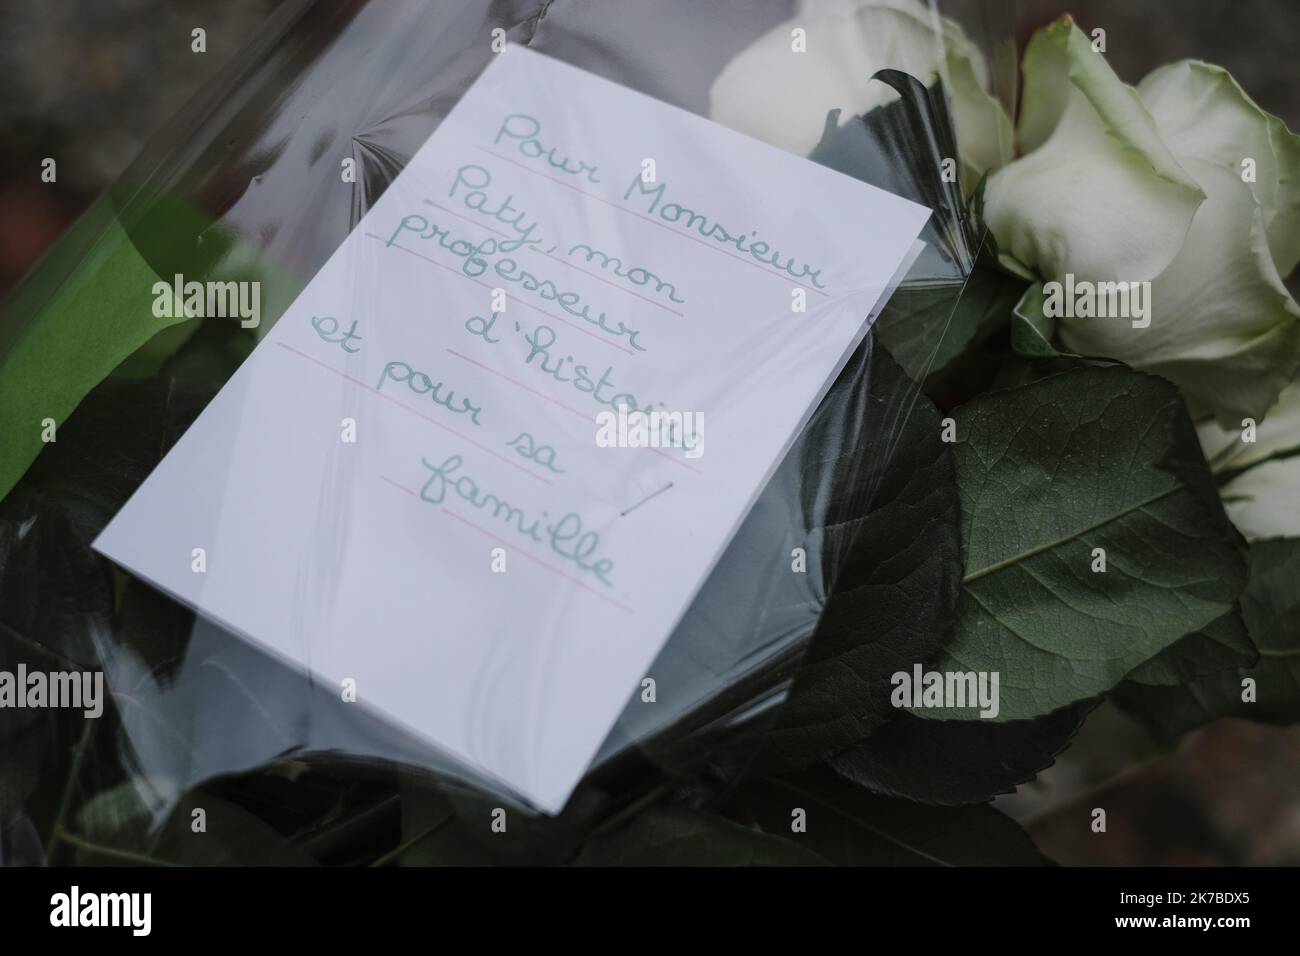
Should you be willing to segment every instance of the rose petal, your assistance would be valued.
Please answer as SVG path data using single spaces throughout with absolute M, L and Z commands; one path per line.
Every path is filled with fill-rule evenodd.
M 1294 375 L 1300 360 L 1300 309 L 1288 293 L 1275 268 L 1265 232 L 1262 212 L 1247 187 L 1234 173 L 1199 160 L 1184 160 L 1207 195 L 1176 258 L 1150 287 L 1151 319 L 1148 328 L 1134 328 L 1129 319 L 1061 317 L 1057 333 L 1065 344 L 1080 354 L 1110 356 L 1163 375 L 1180 386 L 1194 409 L 1209 409 L 1226 428 L 1238 427 L 1243 417 L 1262 418 Z
M 917 3 L 894 0 L 888 3 L 810 5 L 810 9 L 835 10 L 837 15 L 798 17 L 776 27 L 731 61 L 716 79 L 710 91 L 710 115 L 718 122 L 801 155 L 810 153 L 821 137 L 829 110 L 840 109 L 840 123 L 897 99 L 896 91 L 870 78 L 881 69 L 899 69 L 929 84 L 942 74 L 952 103 L 958 143 L 968 184 L 973 184 L 986 169 L 1010 154 L 1011 124 L 999 102 L 986 92 L 987 68 L 978 50 L 952 21 L 934 17 Z M 791 31 L 798 26 L 807 32 L 807 52 L 791 51 Z
M 1017 136 L 1024 156 L 990 176 L 985 195 L 986 219 L 998 240 L 1000 254 L 1014 271 L 1054 279 L 1068 272 L 1088 281 L 1150 279 L 1161 273 L 1178 252 L 1204 194 L 1159 139 L 1154 123 L 1132 88 L 1123 84 L 1068 17 L 1038 32 L 1029 43 L 1023 62 L 1025 90 Z
M 1279 274 L 1288 275 L 1300 259 L 1300 137 L 1290 132 L 1283 121 L 1261 110 L 1224 68 L 1198 61 L 1185 60 L 1164 66 L 1150 73 L 1138 86 L 1139 96 L 1150 111 L 1166 144 L 1179 157 L 1189 156 L 1221 166 L 1241 177 L 1245 158 L 1254 160 L 1254 183 L 1247 183 L 1263 211 L 1269 243 Z
M 1275 537 L 1300 536 L 1300 508 L 1296 505 L 1300 497 L 1300 456 L 1294 456 L 1258 465 L 1227 484 L 1222 490 L 1228 515 L 1236 527 L 1249 540 Z
M 1243 441 L 1242 427 L 1225 428 L 1215 421 L 1202 422 L 1197 428 L 1203 452 L 1214 468 L 1245 469 L 1277 454 L 1300 450 L 1300 382 L 1293 382 L 1281 391 L 1277 401 L 1262 420 L 1256 422 L 1253 442 Z M 1300 508 L 1300 486 L 1297 490 L 1297 508 Z
M 946 63 L 948 71 L 944 85 L 950 92 L 954 127 L 963 170 L 963 185 L 972 190 L 986 172 L 1000 167 L 1010 158 L 1014 138 L 1009 115 L 997 99 L 985 92 L 985 85 L 976 74 L 978 64 L 975 59 L 958 54 L 951 46 Z

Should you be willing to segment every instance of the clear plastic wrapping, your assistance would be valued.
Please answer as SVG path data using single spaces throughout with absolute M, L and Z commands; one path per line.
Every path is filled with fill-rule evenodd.
M 387 188 L 493 57 L 494 34 L 707 117 L 710 86 L 727 63 L 796 14 L 786 2 L 529 2 L 320 1 L 286 3 L 264 29 L 148 148 L 8 304 L 0 350 L 22 347 L 22 330 L 76 289 L 101 290 L 126 249 L 158 277 L 248 279 L 260 282 L 262 322 L 256 330 L 213 319 L 165 331 L 145 342 L 79 403 L 60 435 L 1 504 L 10 565 L 63 548 L 68 576 L 30 582 L 30 592 L 0 594 L 5 659 L 54 659 L 104 671 L 113 713 L 86 738 L 63 716 L 43 717 L 21 735 L 47 751 L 76 757 L 75 805 L 128 786 L 150 814 L 140 832 L 156 832 L 194 786 L 258 768 L 322 764 L 451 776 L 498 803 L 512 799 L 376 715 L 342 702 L 334 685 L 317 682 L 106 562 L 88 546 Z M 946 87 L 948 56 L 929 77 L 888 69 L 871 81 L 892 91 L 862 117 L 830 117 L 810 159 L 931 208 L 922 251 L 881 316 L 811 416 L 646 676 L 655 680 L 652 702 L 635 686 L 572 804 L 586 807 L 594 794 L 623 806 L 689 767 L 728 780 L 784 768 L 807 730 L 803 706 L 856 682 L 885 687 L 903 634 L 913 655 L 933 641 L 927 605 L 959 584 L 936 556 L 957 549 L 956 506 L 939 437 L 942 415 L 924 392 L 926 373 L 942 364 L 952 336 L 948 320 L 984 247 L 971 171 L 944 175 L 960 152 Z M 6 808 L 9 857 L 38 857 L 54 828 L 71 828 L 61 796 L 68 774 L 47 765 Z M 956 12 L 962 42 L 980 53 L 988 95 L 1010 102 L 1000 23 L 981 12 L 916 6 L 936 26 Z M 846 692 L 833 719 L 816 710 L 829 749 L 884 721 L 875 703 Z M 340 189 L 340 158 L 355 160 L 355 184 Z M 954 35 L 944 26 L 932 32 L 941 52 Z

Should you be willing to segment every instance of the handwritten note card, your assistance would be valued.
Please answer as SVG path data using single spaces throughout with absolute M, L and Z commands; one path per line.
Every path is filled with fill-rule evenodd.
M 96 548 L 120 565 L 329 685 L 354 680 L 357 699 L 464 765 L 547 812 L 558 812 L 803 423 L 853 350 L 913 248 L 929 210 L 526 49 L 513 46 L 497 56 L 196 422 L 96 541 Z

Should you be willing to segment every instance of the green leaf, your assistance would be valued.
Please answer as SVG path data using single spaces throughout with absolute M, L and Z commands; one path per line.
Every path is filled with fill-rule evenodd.
M 59 429 L 56 441 L 48 444 L 13 492 L 0 505 L 0 519 L 23 527 L 39 519 L 67 521 L 76 538 L 88 546 L 184 432 L 251 348 L 251 337 L 232 323 L 208 322 L 166 363 L 160 376 L 141 380 L 112 378 L 98 385 Z M 0 560 L 0 590 L 12 569 Z M 88 582 L 95 576 L 82 568 L 81 580 Z M 99 567 L 106 566 L 92 556 L 91 560 Z M 52 561 L 47 569 L 58 571 Z
M 0 668 L 10 670 L 20 661 L 33 670 L 67 670 L 94 666 L 98 659 L 95 641 L 111 628 L 113 600 L 110 576 L 78 534 L 76 526 L 62 513 L 50 509 L 18 517 L 0 513 Z M 0 711 L 0 737 L 7 726 L 36 718 L 30 709 L 4 709 Z
M 731 547 L 651 672 L 670 693 L 673 686 L 661 666 L 670 663 L 715 687 L 724 670 L 705 657 L 717 649 L 717 660 L 744 678 L 754 670 L 754 655 L 776 645 L 803 652 L 778 658 L 783 670 L 726 689 L 722 696 L 735 711 L 707 711 L 692 718 L 704 728 L 701 741 L 687 736 L 682 746 L 688 752 L 722 734 L 707 753 L 717 769 L 745 777 L 798 769 L 856 745 L 895 713 L 889 702 L 891 673 L 933 656 L 952 631 L 958 588 L 958 505 L 950 446 L 942 441 L 939 412 L 873 338 L 870 351 L 855 357 L 823 404 L 739 536 L 741 550 Z M 795 525 L 812 529 L 791 543 L 807 548 L 808 574 L 792 573 L 789 531 L 791 498 L 801 506 Z M 784 690 L 780 678 L 794 683 L 782 705 L 745 724 L 732 717 L 776 701 Z M 673 728 L 675 742 L 692 728 Z
M 1030 358 L 1052 359 L 1057 358 L 1078 358 L 1072 353 L 1059 350 L 1054 343 L 1056 321 L 1045 314 L 1044 304 L 1043 285 L 1039 283 L 1026 288 L 1013 309 L 1011 323 L 1011 342 L 1013 350 L 1018 354 Z
M 9 827 L 11 823 L 21 815 L 25 804 L 38 785 L 47 757 L 46 748 L 50 745 L 46 735 L 19 731 L 6 734 L 0 727 L 0 750 L 4 755 L 3 769 L 0 773 L 0 834 Z
M 939 412 L 900 371 L 885 350 L 878 348 L 871 365 L 872 379 L 867 408 L 851 410 L 865 416 L 868 431 L 859 436 L 853 452 L 837 462 L 823 488 L 814 483 L 808 493 L 821 509 L 820 547 L 829 592 L 817 629 L 776 727 L 767 731 L 769 746 L 796 759 L 778 762 L 789 766 L 853 746 L 894 712 L 888 702 L 891 675 L 905 662 L 925 660 L 951 632 L 960 568 L 957 558 L 959 516 L 952 456 L 942 438 Z M 852 424 L 842 418 L 820 424 L 827 439 L 852 434 Z
M 112 373 L 134 378 L 151 376 L 196 333 L 196 321 L 184 314 L 182 303 L 171 302 L 171 317 L 154 316 L 155 283 L 182 275 L 186 281 L 257 281 L 261 287 L 261 331 L 271 327 L 281 307 L 302 287 L 295 278 L 270 263 L 257 248 L 215 227 L 210 216 L 188 203 L 123 181 L 88 211 L 6 301 L 0 319 L 0 496 L 3 500 L 45 446 L 42 436 L 46 419 L 62 425 L 87 394 Z M 233 319 L 207 318 L 198 327 L 236 324 Z
M 1256 665 L 1217 671 L 1176 686 L 1147 686 L 1127 681 L 1116 692 L 1116 702 L 1142 720 L 1159 740 L 1169 741 L 1216 718 L 1234 717 L 1276 724 L 1300 722 L 1300 538 L 1262 540 L 1251 545 L 1249 557 L 1249 581 L 1241 599 L 1242 616 L 1260 657 Z M 1243 681 L 1249 678 L 1255 682 L 1255 703 L 1243 701 Z
M 404 773 L 401 778 L 402 842 L 396 850 L 375 862 L 397 862 L 404 866 L 461 865 L 553 865 L 568 861 L 578 850 L 604 807 L 602 795 L 587 787 L 579 787 L 560 815 L 553 817 L 532 813 L 503 801 L 500 797 L 424 774 Z M 503 833 L 492 826 L 502 811 Z
M 875 325 L 879 338 L 913 380 L 922 381 L 940 373 L 968 349 L 981 343 L 1006 325 L 1026 283 L 995 268 L 981 266 L 975 268 L 963 284 L 904 286 L 897 291 L 881 313 Z
M 0 504 L 0 670 L 14 675 L 21 664 L 31 671 L 78 671 L 98 668 L 97 641 L 111 630 L 113 603 L 112 580 L 84 542 L 75 523 L 60 510 L 35 508 L 19 513 L 11 500 Z M 68 752 L 66 737 L 70 726 L 87 722 L 80 711 L 0 707 L 0 829 L 21 814 L 30 798 L 29 814 L 43 816 L 49 806 L 37 789 L 51 782 L 44 790 L 47 800 L 59 800 L 59 758 Z
M 829 765 L 846 779 L 873 792 L 928 804 L 963 805 L 984 802 L 999 794 L 1009 793 L 1051 764 L 1070 742 L 1097 701 L 1088 699 L 1035 719 L 1003 722 L 924 720 L 904 711 L 874 733 L 861 746 L 831 758 Z
M 410 775 L 403 775 L 400 786 L 402 821 L 401 841 L 396 849 L 375 861 L 375 866 L 395 862 L 403 866 L 480 865 L 492 861 L 490 856 L 464 829 L 453 805 L 442 790 Z
M 144 850 L 156 823 L 160 822 L 166 811 L 165 802 L 144 779 L 136 777 L 100 791 L 86 801 L 77 814 L 74 835 L 97 845 L 138 853 Z
M 765 831 L 782 836 L 837 865 L 910 866 L 1004 865 L 1042 865 L 1047 862 L 1017 824 L 989 806 L 933 807 L 869 794 L 821 767 L 792 777 L 772 778 L 747 784 L 734 795 L 734 813 L 753 821 Z M 795 810 L 804 810 L 805 832 L 792 832 Z
M 165 860 L 191 866 L 312 866 L 317 863 L 309 854 L 295 846 L 286 836 L 243 807 L 204 790 L 197 790 L 186 794 L 175 807 L 154 842 L 151 854 Z M 195 810 L 202 810 L 205 829 L 196 832 Z
M 1166 381 L 1119 367 L 1083 367 L 1008 391 L 986 394 L 958 410 L 955 455 L 962 503 L 965 576 L 957 637 L 933 665 L 939 671 L 986 671 L 1000 674 L 1000 721 L 1030 719 L 1108 691 L 1139 665 L 1230 611 L 1246 579 L 1237 539 L 1222 510 L 1191 423 L 1177 390 Z M 976 718 L 975 709 L 933 709 L 916 711 L 926 718 Z M 1094 550 L 1105 551 L 1106 572 L 1093 572 Z
M 1257 662 L 1259 654 L 1249 635 L 1239 607 L 1234 607 L 1231 611 L 1195 633 L 1187 635 L 1155 657 L 1145 662 L 1128 675 L 1126 680 L 1153 686 L 1179 686 L 1203 676 L 1238 667 L 1251 666 Z
M 167 378 L 144 380 L 110 379 L 97 387 L 73 416 L 60 428 L 57 442 L 48 444 L 29 472 L 0 507 L 0 515 L 22 520 L 56 511 L 65 516 L 86 546 L 116 513 L 211 397 L 209 389 L 191 389 Z
M 621 825 L 599 835 L 586 845 L 575 863 L 584 866 L 795 866 L 824 865 L 826 860 L 795 842 L 750 828 L 712 813 L 685 807 L 653 805 Z
M 110 580 L 79 536 L 71 520 L 57 511 L 19 518 L 0 505 L 0 670 L 15 675 L 21 665 L 32 671 L 76 672 L 97 667 L 96 643 L 111 627 L 113 594 Z M 58 775 L 60 761 L 85 726 L 95 724 L 80 711 L 53 708 L 0 708 L 0 830 L 27 814 L 44 827 L 54 815 L 63 787 Z
M 43 447 L 42 430 L 46 418 L 62 423 L 91 389 L 110 374 L 119 363 L 163 329 L 185 318 L 155 318 L 153 286 L 159 279 L 123 229 L 107 200 L 100 200 L 72 229 L 79 234 L 65 240 L 25 283 L 5 309 L 2 323 L 8 329 L 0 343 L 0 499 L 9 492 Z
M 827 120 L 823 137 L 809 158 L 835 170 L 913 200 L 934 210 L 921 235 L 926 247 L 875 323 L 876 334 L 911 378 L 920 384 L 946 370 L 958 357 L 1004 327 L 1026 282 L 994 267 L 976 265 L 982 251 L 991 263 L 991 235 L 977 222 L 983 184 L 967 204 L 958 185 L 931 173 L 943 158 L 958 156 L 947 96 L 940 81 L 928 88 L 911 76 L 895 70 L 880 70 L 873 79 L 893 87 L 899 98 L 839 125 L 837 110 Z
M 46 670 L 103 669 L 109 680 L 121 676 L 132 651 L 143 653 L 151 666 L 176 655 L 190 629 L 153 629 L 146 635 L 123 625 L 140 619 L 137 609 L 162 605 L 169 612 L 178 606 L 144 586 L 128 583 L 123 591 L 125 612 L 115 633 L 115 578 L 110 566 L 90 549 L 90 542 L 116 512 L 215 391 L 215 382 L 195 372 L 181 385 L 171 373 L 148 381 L 107 380 L 90 393 L 0 506 L 0 669 L 13 671 L 18 662 Z M 50 750 L 66 754 L 68 747 L 53 748 L 48 740 L 58 738 L 57 729 L 27 726 L 45 711 L 0 709 L 0 748 L 13 757 L 14 792 L 28 788 L 36 769 L 49 776 L 67 768 L 60 761 L 48 760 Z M 46 753 L 8 746 L 11 732 L 43 741 Z M 194 337 L 224 341 L 215 323 Z M 182 618 L 168 612 L 167 622 L 193 618 L 181 610 Z M 137 706 L 139 698 L 124 698 L 126 706 Z M 164 618 L 152 615 L 149 628 Z
M 79 814 L 77 829 L 68 839 L 77 849 L 78 864 L 135 862 L 156 865 L 221 866 L 313 866 L 316 862 L 310 855 L 294 846 L 286 837 L 241 806 L 201 789 L 184 794 L 171 807 L 142 779 L 135 779 L 103 791 L 88 801 Z

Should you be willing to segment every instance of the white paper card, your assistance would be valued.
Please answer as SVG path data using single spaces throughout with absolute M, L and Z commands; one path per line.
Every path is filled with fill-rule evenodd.
M 804 422 L 860 340 L 929 215 L 929 210 L 527 49 L 514 46 L 499 54 L 94 545 L 115 562 L 329 685 L 354 680 L 358 701 L 545 811 L 557 813 Z M 682 415 L 640 432 L 632 407 Z

